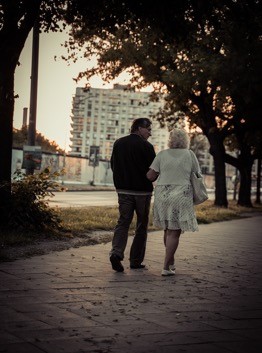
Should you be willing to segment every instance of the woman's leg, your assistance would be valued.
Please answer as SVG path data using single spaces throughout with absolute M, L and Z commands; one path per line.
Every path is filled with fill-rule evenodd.
M 164 230 L 164 235 L 163 239 L 165 247 L 166 247 L 167 232 L 167 230 Z M 175 266 L 174 264 L 175 262 L 174 258 L 173 256 L 173 260 L 171 264 L 170 264 L 173 268 L 174 270 Z
M 164 268 L 165 270 L 169 270 L 169 266 L 174 264 L 174 256 L 176 251 L 179 244 L 179 240 L 181 232 L 181 230 L 168 230 L 168 229 L 164 232 L 166 232 L 166 240 L 165 238 L 166 246 L 166 251 L 164 263 Z
M 163 239 L 165 247 L 166 247 L 166 240 L 167 234 L 167 230 L 164 230 L 164 235 Z

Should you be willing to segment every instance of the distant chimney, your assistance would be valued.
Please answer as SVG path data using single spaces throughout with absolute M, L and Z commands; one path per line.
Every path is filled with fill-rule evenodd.
M 22 128 L 23 128 L 27 126 L 27 121 L 28 109 L 29 108 L 25 107 L 23 109 L 23 119 Z

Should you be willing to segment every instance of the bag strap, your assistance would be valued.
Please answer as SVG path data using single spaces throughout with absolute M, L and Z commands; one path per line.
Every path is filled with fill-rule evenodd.
M 199 173 L 200 172 L 197 164 L 196 163 L 195 158 L 196 158 L 192 150 L 189 150 L 189 151 L 191 158 L 192 165 L 191 170 L 196 173 Z

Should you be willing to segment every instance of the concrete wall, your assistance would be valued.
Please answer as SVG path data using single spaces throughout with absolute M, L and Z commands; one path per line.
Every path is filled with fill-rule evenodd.
M 89 159 L 81 157 L 65 156 L 62 155 L 45 153 L 43 151 L 42 155 L 41 170 L 47 167 L 51 168 L 51 172 L 58 171 L 65 169 L 65 175 L 61 176 L 60 180 L 65 183 L 78 184 L 83 184 L 85 185 L 93 183 L 97 185 L 113 185 L 112 172 L 108 161 L 100 161 L 98 166 L 94 167 L 89 165 Z M 23 155 L 23 150 L 13 149 L 12 152 L 12 176 L 18 168 L 23 171 L 26 171 L 22 169 Z
M 95 168 L 89 165 L 89 159 L 83 157 L 79 157 L 66 155 L 67 156 L 48 153 L 42 153 L 41 171 L 42 170 L 47 167 L 51 168 L 51 172 L 62 170 L 60 169 L 65 169 L 65 174 L 60 179 L 66 184 L 77 184 L 88 185 L 94 183 L 96 185 L 106 185 L 113 186 L 113 179 L 109 161 L 99 161 L 99 165 Z M 23 160 L 23 150 L 13 149 L 12 154 L 12 176 L 16 169 L 21 169 Z M 206 184 L 208 189 L 215 189 L 215 184 L 214 175 L 204 175 Z M 232 168 L 227 168 L 227 189 L 233 189 L 234 185 L 232 181 Z

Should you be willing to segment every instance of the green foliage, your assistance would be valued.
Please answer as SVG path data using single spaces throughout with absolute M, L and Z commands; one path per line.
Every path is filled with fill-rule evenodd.
M 59 229 L 61 229 L 61 221 L 56 211 L 48 206 L 46 198 L 54 196 L 53 191 L 56 190 L 61 190 L 60 186 L 56 181 L 57 177 L 62 173 L 55 172 L 50 174 L 50 170 L 47 168 L 38 174 L 31 175 L 27 175 L 19 171 L 17 171 L 11 185 L 11 200 L 9 205 L 7 227 L 9 229 L 18 229 L 30 231 L 45 231 L 47 230 L 55 232 Z

